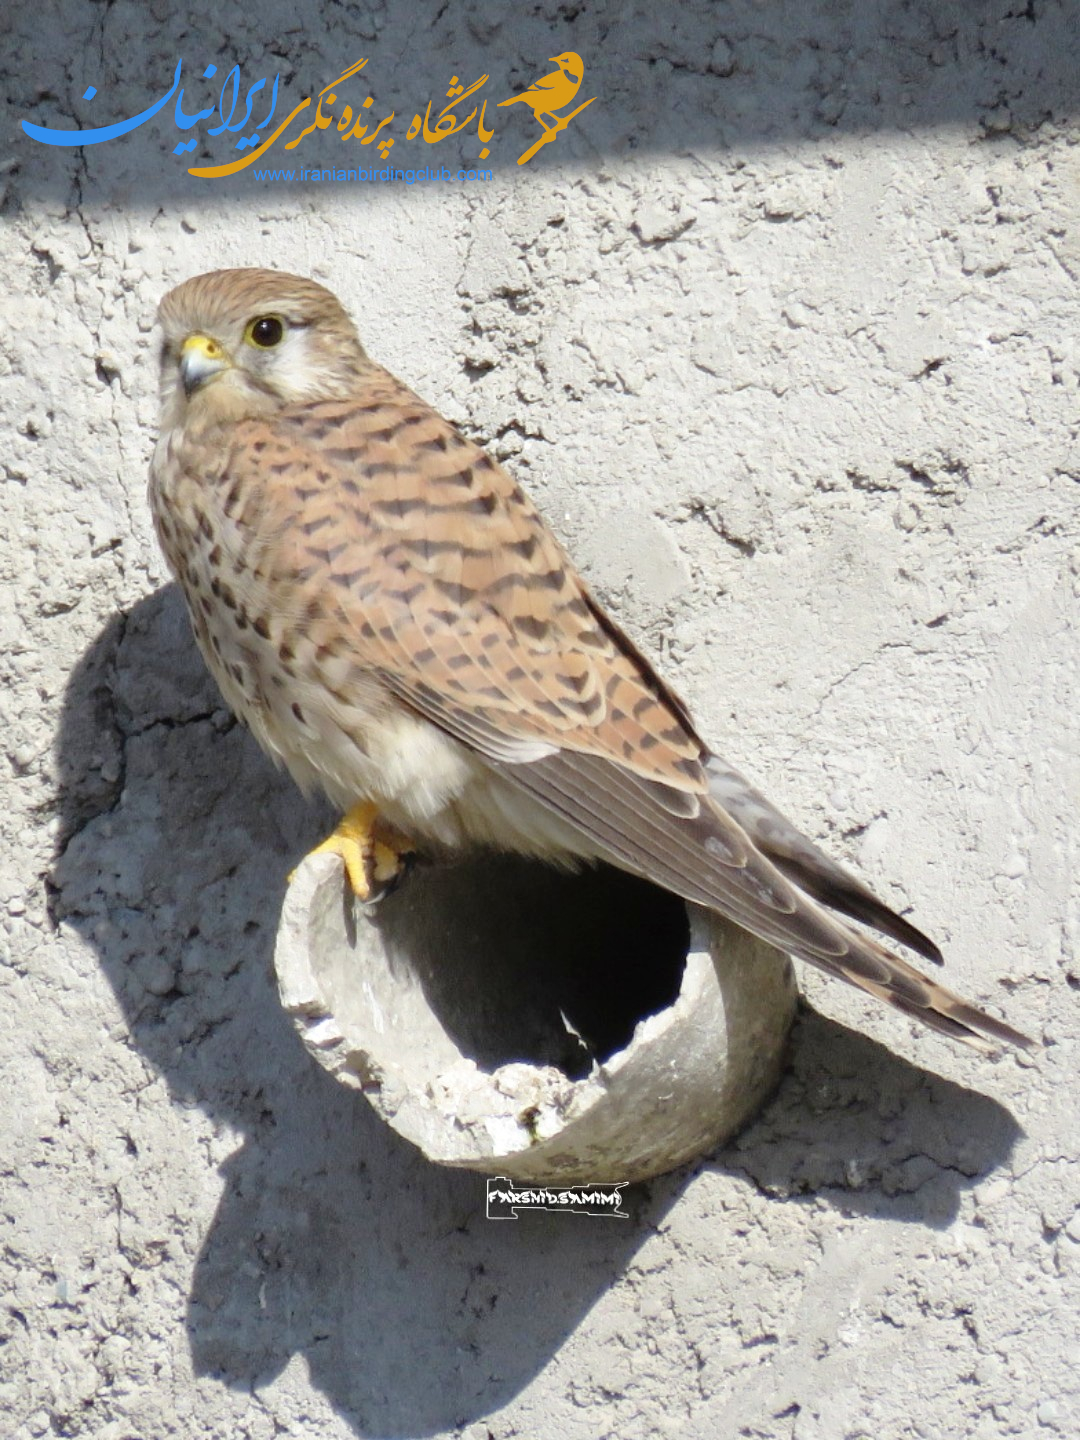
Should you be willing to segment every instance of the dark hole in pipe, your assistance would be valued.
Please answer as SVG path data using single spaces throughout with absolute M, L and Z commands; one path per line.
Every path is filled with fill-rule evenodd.
M 602 864 L 571 874 L 512 857 L 483 856 L 450 866 L 419 866 L 377 908 L 374 919 L 391 962 L 409 965 L 424 989 L 426 1001 L 462 1053 L 488 1072 L 510 1061 L 556 1066 L 572 1079 L 585 1077 L 593 1065 L 627 1046 L 638 1021 L 669 1006 L 679 993 L 691 938 L 684 902 L 657 887 Z

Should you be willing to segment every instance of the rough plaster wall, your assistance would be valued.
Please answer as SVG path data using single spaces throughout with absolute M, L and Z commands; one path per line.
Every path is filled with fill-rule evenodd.
M 1077 5 L 1058 3 L 579 6 L 421 5 L 222 8 L 71 4 L 9 10 L 4 30 L 2 452 L 0 924 L 3 928 L 0 1432 L 16 1436 L 552 1436 L 983 1437 L 1080 1431 L 1075 850 L 1080 350 Z M 478 1180 L 432 1170 L 308 1059 L 277 1006 L 268 961 L 286 872 L 324 825 L 226 716 L 199 663 L 150 534 L 143 480 L 156 413 L 148 330 L 161 291 L 197 270 L 247 262 L 277 263 L 325 279 L 351 306 L 374 353 L 514 465 L 616 614 L 661 660 L 719 747 L 945 945 L 954 984 L 1049 1042 L 1036 1064 L 981 1060 L 804 973 L 810 1000 L 777 1101 L 735 1144 L 687 1171 L 639 1189 L 629 1223 L 550 1216 L 489 1224 Z M 434 95 L 451 72 L 522 86 L 564 48 L 579 50 L 599 99 L 540 160 L 519 171 L 511 141 L 489 186 L 274 187 L 187 179 L 166 126 L 79 153 L 31 145 L 16 122 L 92 123 L 78 98 L 90 82 L 120 117 L 163 92 L 178 54 L 289 75 L 294 98 L 366 52 L 388 96 Z

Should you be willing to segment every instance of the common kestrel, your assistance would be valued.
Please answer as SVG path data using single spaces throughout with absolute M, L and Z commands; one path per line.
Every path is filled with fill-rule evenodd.
M 565 864 L 602 859 L 723 914 L 771 944 L 843 979 L 944 1033 L 985 1049 L 987 1040 L 1029 1046 L 1027 1038 L 925 976 L 849 920 L 868 925 L 935 962 L 938 947 L 827 857 L 701 739 L 686 706 L 592 596 L 527 496 L 495 461 L 367 355 L 335 295 L 310 280 L 257 268 L 199 275 L 172 290 L 160 304 L 162 427 L 151 466 L 150 498 L 162 548 L 184 592 L 199 645 L 229 705 L 306 790 L 320 786 L 346 815 L 324 847 L 341 855 L 356 894 L 365 899 L 408 847 L 443 855 L 477 845 Z

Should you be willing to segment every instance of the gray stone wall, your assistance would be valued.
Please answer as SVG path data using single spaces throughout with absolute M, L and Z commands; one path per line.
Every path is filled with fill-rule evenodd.
M 753 1436 L 792 1440 L 1076 1434 L 1080 1228 L 1077 1152 L 1077 593 L 1080 588 L 1079 9 L 1071 0 L 972 3 L 476 4 L 152 5 L 55 0 L 0 18 L 3 324 L 0 328 L 0 986 L 1 1432 L 19 1437 L 554 1437 Z M 731 1147 L 632 1194 L 629 1222 L 552 1215 L 488 1223 L 478 1178 L 434 1170 L 313 1064 L 278 1006 L 268 965 L 286 874 L 326 825 L 233 723 L 203 672 L 147 522 L 145 474 L 156 418 L 153 310 L 164 289 L 201 270 L 251 262 L 311 273 L 343 296 L 373 354 L 504 459 L 535 496 L 603 599 L 685 693 L 710 741 L 946 948 L 950 983 L 1048 1042 L 1035 1062 L 981 1060 L 804 971 L 805 1012 L 777 1100 Z M 206 102 L 205 63 L 281 80 L 280 116 L 363 55 L 376 116 L 396 110 L 394 163 L 444 153 L 404 139 L 404 122 L 457 75 L 498 98 L 524 88 L 564 49 L 579 52 L 592 105 L 525 167 L 514 162 L 540 132 L 526 108 L 494 109 L 489 182 L 338 184 L 191 178 L 186 167 L 227 159 L 226 136 L 180 158 L 171 106 L 127 137 L 77 149 L 33 142 L 19 122 L 80 129 L 136 114 L 166 92 L 183 55 L 187 112 Z M 477 155 L 466 133 L 441 143 L 455 166 Z

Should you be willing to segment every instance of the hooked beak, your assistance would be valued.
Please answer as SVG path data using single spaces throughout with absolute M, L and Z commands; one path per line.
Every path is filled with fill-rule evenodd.
M 217 374 L 231 367 L 231 362 L 223 347 L 215 340 L 202 334 L 197 333 L 188 336 L 182 344 L 179 367 L 182 383 L 188 399 L 201 386 Z

